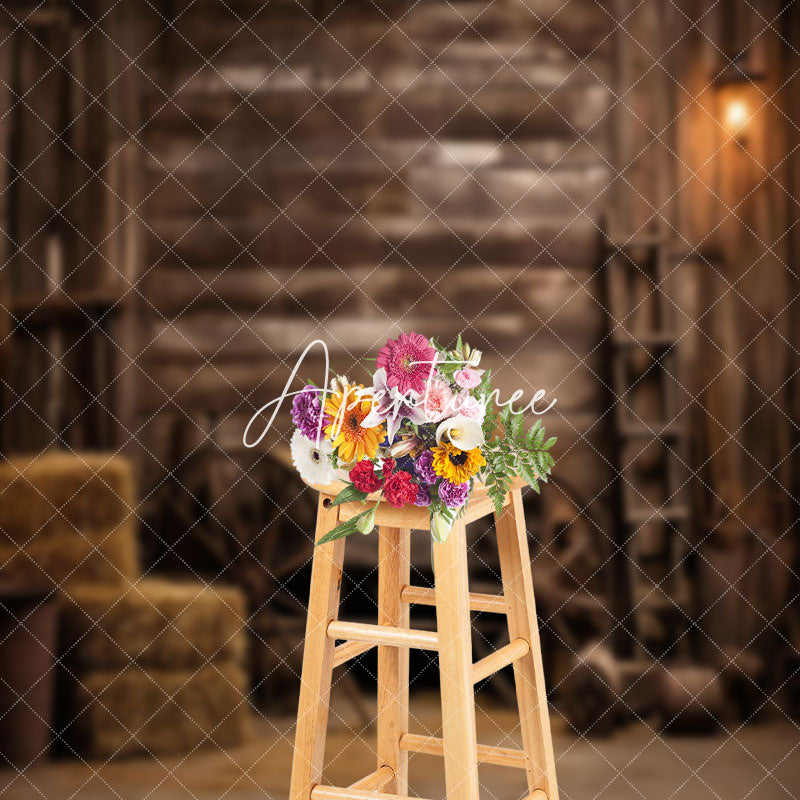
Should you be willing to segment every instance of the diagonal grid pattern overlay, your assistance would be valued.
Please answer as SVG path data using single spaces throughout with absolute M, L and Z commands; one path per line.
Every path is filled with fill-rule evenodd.
M 733 747 L 750 769 L 738 795 L 797 792 L 779 773 L 800 742 L 783 697 L 796 675 L 798 639 L 790 625 L 792 590 L 754 598 L 753 589 L 774 569 L 795 587 L 796 421 L 787 396 L 796 379 L 798 351 L 791 324 L 798 279 L 789 249 L 798 215 L 787 175 L 798 132 L 782 97 L 796 78 L 787 4 L 741 4 L 748 34 L 736 46 L 788 51 L 788 67 L 752 82 L 751 123 L 777 118 L 789 133 L 777 158 L 755 137 L 745 144 L 726 129 L 713 102 L 718 74 L 739 64 L 716 26 L 729 5 L 571 0 L 400 3 L 201 0 L 174 5 L 120 0 L 103 4 L 11 3 L 2 8 L 4 216 L 4 346 L 15 355 L 14 371 L 4 373 L 3 423 L 9 448 L 43 455 L 55 446 L 73 453 L 140 525 L 145 564 L 133 579 L 106 555 L 119 530 L 110 530 L 68 573 L 46 575 L 67 601 L 80 605 L 72 578 L 89 559 L 99 559 L 126 588 L 92 626 L 123 659 L 110 687 L 144 659 L 148 640 L 133 654 L 103 626 L 118 605 L 136 597 L 194 652 L 193 668 L 169 688 L 147 674 L 159 697 L 150 714 L 130 730 L 59 651 L 51 656 L 89 699 L 125 728 L 121 746 L 94 762 L 51 724 L 52 735 L 88 770 L 71 794 L 79 799 L 98 785 L 111 796 L 126 797 L 105 773 L 130 742 L 160 770 L 145 796 L 176 786 L 180 796 L 201 796 L 185 773 L 203 747 L 221 754 L 230 778 L 215 796 L 282 796 L 255 776 L 293 736 L 269 705 L 298 681 L 310 557 L 309 490 L 298 483 L 277 487 L 288 435 L 287 419 L 253 456 L 238 446 L 246 419 L 281 389 L 297 355 L 316 337 L 328 342 L 337 369 L 363 380 L 362 357 L 405 328 L 448 339 L 460 332 L 480 349 L 504 388 L 547 389 L 560 400 L 549 418 L 562 448 L 548 495 L 531 503 L 535 584 L 557 575 L 558 591 L 538 601 L 545 646 L 557 651 L 550 680 L 551 714 L 571 737 L 557 754 L 558 768 L 579 750 L 601 775 L 588 793 L 564 780 L 563 796 L 652 796 L 636 765 L 656 748 L 675 766 L 669 795 L 728 796 L 709 776 L 718 751 Z M 250 760 L 214 739 L 230 712 L 207 730 L 175 698 L 205 669 L 213 671 L 266 728 L 269 742 Z M 264 662 L 244 690 L 226 677 L 217 657 L 234 636 L 203 653 L 178 625 L 210 595 L 237 617 Z M 584 726 L 558 704 L 600 651 L 619 648 L 647 664 L 624 690 L 600 676 L 605 700 Z M 179 758 L 166 759 L 147 744 L 146 727 L 161 710 L 173 707 L 203 734 Z M 342 606 L 375 615 L 376 548 L 352 541 L 358 564 L 343 588 Z M 698 708 L 722 733 L 703 761 L 695 761 L 661 728 Z M 331 771 L 341 771 L 359 747 L 375 757 L 370 713 L 356 721 L 334 703 L 331 719 L 349 734 L 328 755 Z M 98 463 L 81 455 L 87 445 L 134 457 L 140 500 L 115 492 Z M 153 602 L 147 579 L 171 570 L 193 577 L 199 589 L 174 615 Z M 636 693 L 657 672 L 685 691 L 661 721 L 637 705 Z M 502 727 L 492 703 L 504 687 L 494 681 L 478 690 L 478 724 L 499 745 L 516 746 L 519 726 Z M 36 489 L 48 513 L 27 539 L 3 547 L 3 567 L 10 570 L 55 519 L 85 539 L 64 508 Z M 592 734 L 619 714 L 636 719 L 640 737 L 623 758 L 614 759 Z M 768 759 L 751 744 L 745 723 L 768 712 L 787 726 L 781 749 Z M 473 573 L 498 582 L 489 527 L 469 533 Z M 731 678 L 752 697 L 741 718 L 731 718 L 713 703 L 713 688 Z M 48 797 L 35 764 L 10 767 L 3 792 Z M 772 645 L 785 651 L 788 665 L 768 683 L 745 666 L 747 656 Z M 367 656 L 344 667 L 334 685 L 351 693 L 375 671 Z M 631 338 L 626 386 L 608 368 L 617 335 Z M 654 309 L 672 320 L 673 338 L 660 350 L 646 338 Z M 640 240 L 653 235 L 670 244 L 662 270 L 641 258 Z M 619 308 L 606 287 L 608 270 L 623 268 L 633 299 Z M 436 659 L 422 654 L 412 668 L 412 692 L 436 682 Z M 768 191 L 791 210 L 769 226 L 752 213 Z M 721 543 L 738 534 L 750 549 L 738 567 L 717 557 Z M 498 647 L 497 631 L 480 615 L 474 620 L 475 652 Z M 638 435 L 618 453 L 606 443 L 624 415 Z M 606 505 L 621 486 L 621 502 L 638 516 L 620 529 Z M 678 658 L 703 663 L 700 683 L 683 686 Z M 677 470 L 661 494 L 634 473 Z M 248 588 L 246 611 L 237 610 L 222 587 L 232 582 Z M 714 69 L 681 69 L 682 55 L 713 54 Z M 692 526 L 671 514 L 679 503 L 706 515 Z M 414 712 L 412 726 L 438 736 L 440 722 Z M 413 558 L 412 582 L 430 581 L 427 558 Z M 575 615 L 591 608 L 592 636 L 574 628 Z M 690 450 L 674 429 L 708 431 Z M 290 558 L 272 541 L 280 533 L 300 543 Z M 669 393 L 673 403 L 653 417 L 653 391 Z M 484 796 L 501 798 L 505 789 L 480 773 Z M 709 147 L 693 153 L 684 140 L 702 131 Z M 40 459 L 11 466 L 25 482 Z M 766 296 L 757 284 L 778 279 L 785 290 Z M 296 624 L 282 633 L 269 620 L 281 614 Z M 610 596 L 619 582 L 629 587 L 622 606 Z M 774 426 L 774 438 L 762 445 L 753 434 Z M 744 621 L 737 632 L 724 620 L 738 610 Z M 780 369 L 760 364 L 777 347 Z M 651 94 L 673 99 L 656 112 Z M 658 562 L 658 541 L 675 552 Z M 750 400 L 731 410 L 736 390 Z

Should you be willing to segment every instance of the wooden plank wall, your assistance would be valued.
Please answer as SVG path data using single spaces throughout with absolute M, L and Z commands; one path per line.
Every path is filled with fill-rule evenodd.
M 448 340 L 460 332 L 483 352 L 504 390 L 545 388 L 559 398 L 549 423 L 562 438 L 563 469 L 590 499 L 606 484 L 608 466 L 596 451 L 604 426 L 597 345 L 604 323 L 591 280 L 598 256 L 600 210 L 611 180 L 606 151 L 611 16 L 594 2 L 575 0 L 565 14 L 553 0 L 396 4 L 349 3 L 302 9 L 296 2 L 250 3 L 199 2 L 178 17 L 157 47 L 144 103 L 147 189 L 144 286 L 150 313 L 142 331 L 143 359 L 153 384 L 142 396 L 141 417 L 148 446 L 160 461 L 167 432 L 177 415 L 189 415 L 201 426 L 216 427 L 215 439 L 227 452 L 236 453 L 244 425 L 256 407 L 279 393 L 298 354 L 313 338 L 325 338 L 337 368 L 355 379 L 365 378 L 358 361 L 400 330 L 416 330 Z M 319 377 L 322 362 L 316 357 L 302 373 Z

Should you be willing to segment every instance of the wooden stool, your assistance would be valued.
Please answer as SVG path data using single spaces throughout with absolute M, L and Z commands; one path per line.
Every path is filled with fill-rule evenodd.
M 479 800 L 478 762 L 524 768 L 529 790 L 526 800 L 557 800 L 558 794 L 520 484 L 516 482 L 499 517 L 495 514 L 503 596 L 469 593 L 465 524 L 493 513 L 493 504 L 483 488 L 476 486 L 465 514 L 456 523 L 446 543 L 433 545 L 435 590 L 410 585 L 410 529 L 429 529 L 427 508 L 410 507 L 397 510 L 382 501 L 375 517 L 379 530 L 378 625 L 337 620 L 345 538 L 316 547 L 313 558 L 304 655 L 289 800 L 385 800 L 408 797 L 408 751 L 444 756 L 447 800 Z M 377 645 L 378 651 L 377 769 L 346 789 L 321 785 L 332 670 Z M 513 663 L 524 750 L 477 744 L 473 684 Z M 408 733 L 408 651 L 410 647 L 439 651 L 443 739 Z M 510 642 L 476 663 L 472 661 L 470 610 L 507 614 Z M 315 539 L 364 510 L 362 503 L 330 505 L 342 485 L 321 486 Z M 412 603 L 436 606 L 437 632 L 409 629 L 409 607 Z

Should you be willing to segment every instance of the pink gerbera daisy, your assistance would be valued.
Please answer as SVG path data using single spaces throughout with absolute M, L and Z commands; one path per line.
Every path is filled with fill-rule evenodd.
M 402 332 L 396 340 L 388 340 L 385 346 L 377 354 L 376 367 L 385 367 L 388 387 L 396 387 L 401 394 L 405 395 L 410 391 L 422 393 L 433 368 L 433 363 L 436 352 L 429 344 L 427 338 L 419 334 L 412 332 L 408 334 Z

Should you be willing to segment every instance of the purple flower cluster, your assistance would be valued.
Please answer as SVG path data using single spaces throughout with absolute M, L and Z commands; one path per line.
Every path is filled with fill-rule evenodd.
M 417 496 L 413 504 L 420 507 L 427 507 L 431 505 L 431 498 L 428 490 L 425 486 L 417 484 Z
M 414 465 L 414 469 L 420 481 L 427 485 L 432 485 L 437 481 L 438 477 L 433 469 L 433 454 L 431 450 L 425 449 L 417 458 Z
M 458 508 L 464 505 L 469 495 L 470 490 L 470 486 L 469 482 L 459 483 L 452 483 L 447 480 L 442 480 L 438 488 L 438 495 L 448 508 Z
M 322 432 L 330 420 L 328 415 L 323 414 L 321 404 L 321 390 L 311 385 L 307 385 L 293 400 L 291 414 L 295 426 L 310 440 L 316 440 L 320 426 L 320 418 L 322 415 Z

